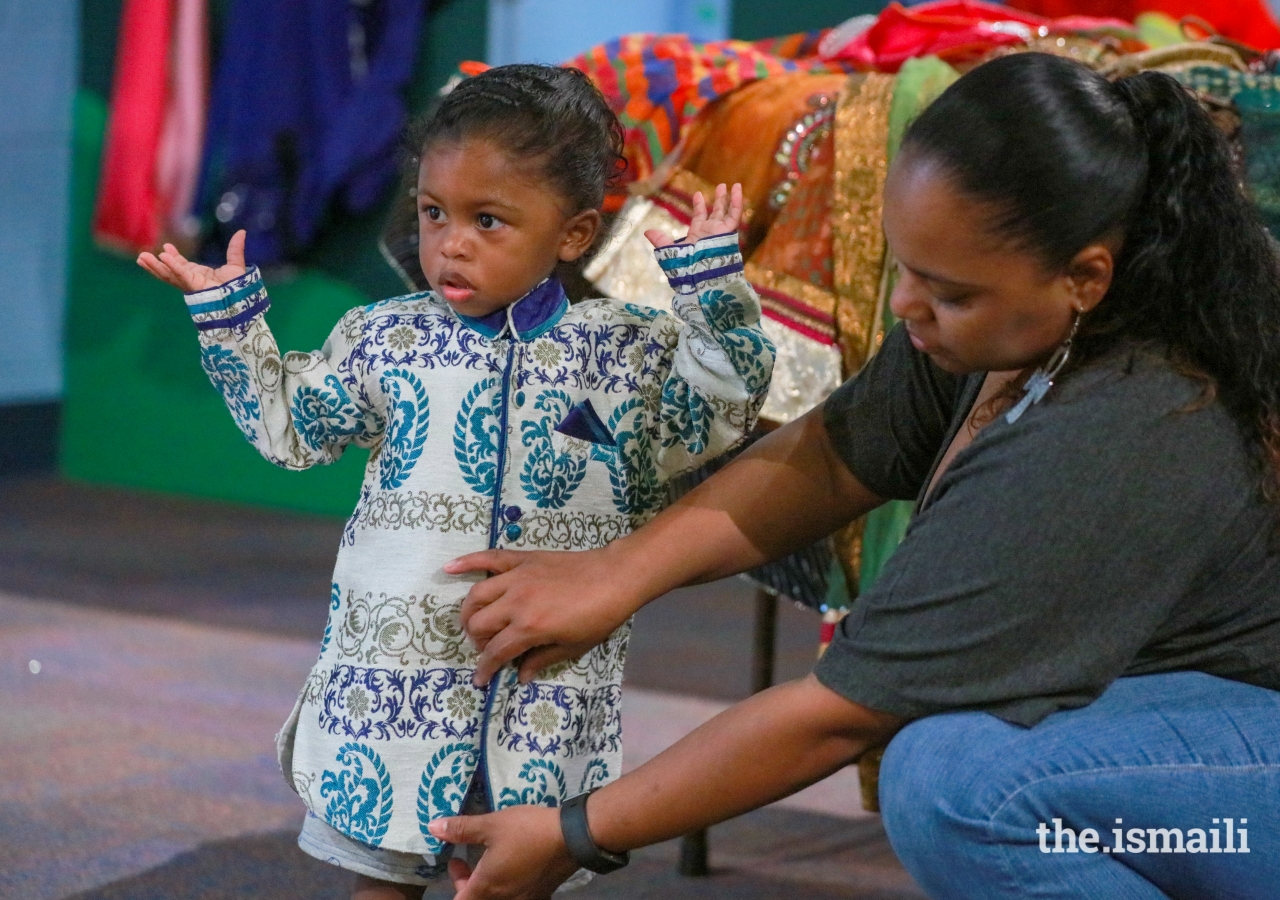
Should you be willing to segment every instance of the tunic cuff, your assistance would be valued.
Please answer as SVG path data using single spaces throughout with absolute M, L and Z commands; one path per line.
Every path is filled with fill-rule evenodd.
M 270 304 L 258 267 L 254 266 L 248 269 L 245 274 L 216 287 L 185 295 L 187 309 L 197 328 L 202 331 L 239 326 L 266 312 Z
M 737 231 L 708 237 L 691 244 L 675 244 L 655 250 L 655 255 L 672 289 L 680 294 L 692 294 L 716 283 L 736 276 L 743 271 L 743 259 L 739 248 Z

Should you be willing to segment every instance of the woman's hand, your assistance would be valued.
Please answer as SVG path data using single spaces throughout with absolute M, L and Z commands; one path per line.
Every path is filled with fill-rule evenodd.
M 477 864 L 474 873 L 460 858 L 449 861 L 449 872 L 456 892 L 455 900 L 547 900 L 556 888 L 571 876 L 579 867 L 566 850 L 559 822 L 559 810 L 538 806 L 516 806 L 492 814 L 434 820 L 428 827 L 434 836 L 450 843 L 484 844 L 487 850 Z
M 729 192 L 723 183 L 716 186 L 712 207 L 709 213 L 702 192 L 696 192 L 693 201 L 693 216 L 686 236 L 678 241 L 673 241 L 660 229 L 651 229 L 645 232 L 646 237 L 657 250 L 675 244 L 692 244 L 704 238 L 734 232 L 739 229 L 743 207 L 742 189 L 740 184 L 735 183 Z
M 193 293 L 219 286 L 245 274 L 247 270 L 244 261 L 245 230 L 240 230 L 233 235 L 227 248 L 227 263 L 216 269 L 189 261 L 171 244 L 166 243 L 158 257 L 149 252 L 142 252 L 137 259 L 138 264 L 155 277 L 187 293 Z
M 481 652 L 476 664 L 474 683 L 484 686 L 502 665 L 525 653 L 519 671 L 520 682 L 528 682 L 541 670 L 557 662 L 578 657 L 604 640 L 649 599 L 635 592 L 636 580 L 627 577 L 616 544 L 597 550 L 573 552 L 534 552 L 492 550 L 466 555 L 443 566 L 446 573 L 457 575 L 481 570 L 494 575 L 473 585 L 461 608 L 461 624 Z

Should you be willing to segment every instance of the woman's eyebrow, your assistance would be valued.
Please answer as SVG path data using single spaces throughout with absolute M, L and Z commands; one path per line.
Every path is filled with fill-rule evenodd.
M 956 281 L 937 274 L 922 270 L 906 264 L 899 260 L 901 264 L 919 278 L 929 281 L 954 287 L 968 289 L 978 289 L 980 285 L 964 282 Z

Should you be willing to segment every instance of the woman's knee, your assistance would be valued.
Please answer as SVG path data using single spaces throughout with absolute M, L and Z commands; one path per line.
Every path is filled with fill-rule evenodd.
M 879 797 L 884 825 L 896 852 L 903 858 L 914 857 L 943 866 L 951 852 L 963 856 L 974 843 L 989 841 L 989 822 L 1008 794 L 1009 778 L 1000 777 L 999 769 L 1011 763 L 1007 742 L 1021 730 L 984 713 L 954 713 L 920 719 L 903 728 L 887 747 L 880 770 Z

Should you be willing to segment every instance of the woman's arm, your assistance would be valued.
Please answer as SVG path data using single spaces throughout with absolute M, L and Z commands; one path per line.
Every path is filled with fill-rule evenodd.
M 742 455 L 634 533 L 596 551 L 533 553 L 496 550 L 467 555 L 444 567 L 451 574 L 482 570 L 496 575 L 474 585 L 462 607 L 462 623 L 482 651 L 476 665 L 476 683 L 485 683 L 501 665 L 535 648 L 521 663 L 521 678 L 526 680 L 551 663 L 577 656 L 598 643 L 646 603 L 676 587 L 725 577 L 754 567 L 811 543 L 884 502 L 852 476 L 829 440 L 820 407 L 757 442 Z
M 661 841 L 719 822 L 786 796 L 831 774 L 859 757 L 867 748 L 885 743 L 902 724 L 901 719 L 854 704 L 809 676 L 756 695 L 726 710 L 644 765 L 593 794 L 587 809 L 590 833 L 599 847 L 618 852 Z M 460 891 L 454 900 L 488 900 L 545 897 L 577 868 L 564 848 L 557 811 L 525 805 L 486 816 L 436 820 L 429 828 L 435 836 L 453 843 L 484 843 L 487 849 L 472 878 L 457 865 L 452 870 Z

